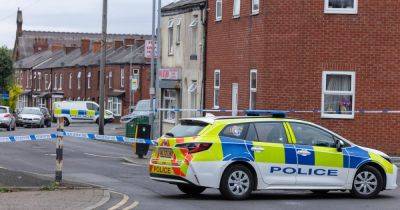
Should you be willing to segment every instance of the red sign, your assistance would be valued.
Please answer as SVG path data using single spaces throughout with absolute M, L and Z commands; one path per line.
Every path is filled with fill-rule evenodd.
M 165 69 L 160 69 L 159 72 L 159 79 L 170 80 L 179 80 L 180 78 L 180 69 L 176 68 L 167 68 Z

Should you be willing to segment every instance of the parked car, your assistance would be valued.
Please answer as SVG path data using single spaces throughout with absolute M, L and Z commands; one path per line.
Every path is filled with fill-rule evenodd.
M 18 126 L 35 127 L 43 128 L 45 125 L 45 119 L 44 115 L 39 107 L 24 107 L 20 113 L 18 114 L 17 121 Z
M 56 115 L 64 118 L 64 126 L 68 126 L 72 123 L 99 123 L 99 106 L 97 103 L 90 101 L 65 101 L 61 102 L 55 102 L 53 107 L 55 112 L 61 112 Z M 105 124 L 110 123 L 114 120 L 114 116 L 112 112 L 108 110 L 105 110 L 104 122 Z M 79 114 L 83 111 L 86 114 Z
M 9 107 L 5 106 L 0 106 L 0 127 L 2 128 L 6 128 L 7 130 L 8 131 L 15 130 L 16 126 L 16 120 L 12 112 Z
M 40 107 L 40 109 L 44 116 L 44 123 L 46 127 L 51 127 L 52 116 L 51 115 L 49 111 L 46 107 Z
M 142 116 L 148 116 L 151 114 L 150 107 L 150 100 L 142 100 L 138 101 L 137 105 L 132 113 L 129 114 L 122 117 L 121 116 L 120 122 L 124 124 L 131 122 L 135 117 Z

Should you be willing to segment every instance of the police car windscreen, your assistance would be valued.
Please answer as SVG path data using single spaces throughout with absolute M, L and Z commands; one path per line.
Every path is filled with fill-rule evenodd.
M 166 136 L 177 138 L 178 137 L 188 137 L 197 136 L 208 124 L 203 122 L 188 120 L 183 120 L 185 121 L 181 121 L 181 123 L 172 128 L 169 132 L 166 133 Z

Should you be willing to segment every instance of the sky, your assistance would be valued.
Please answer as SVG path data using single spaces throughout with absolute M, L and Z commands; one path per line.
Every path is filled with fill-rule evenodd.
M 19 7 L 23 13 L 23 30 L 30 30 L 58 31 L 75 32 L 88 32 L 101 33 L 101 27 L 102 0 L 0 0 L 0 46 L 4 45 L 13 49 L 16 31 L 16 15 Z M 124 33 L 147 34 L 151 34 L 152 0 L 108 0 L 108 33 Z M 162 0 L 162 5 L 165 5 L 175 0 Z

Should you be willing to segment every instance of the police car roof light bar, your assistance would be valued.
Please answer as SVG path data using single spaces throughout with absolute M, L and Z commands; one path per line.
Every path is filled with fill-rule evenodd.
M 248 110 L 244 113 L 246 113 L 246 116 L 271 116 L 273 118 L 286 118 L 286 113 L 285 111 L 275 110 Z

